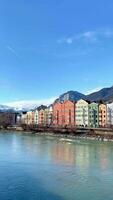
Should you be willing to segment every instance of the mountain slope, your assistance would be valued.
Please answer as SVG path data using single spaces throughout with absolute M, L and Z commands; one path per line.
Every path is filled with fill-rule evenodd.
M 95 92 L 86 96 L 87 99 L 91 101 L 101 101 L 99 100 L 108 101 L 113 101 L 113 86 L 109 88 L 104 88 L 97 92 Z
M 59 96 L 58 100 L 57 98 L 55 102 L 61 102 L 67 100 L 77 101 L 81 99 L 85 99 L 91 101 L 99 101 L 101 100 L 107 102 L 113 102 L 113 85 L 112 87 L 106 88 L 104 88 L 96 92 L 92 93 L 88 95 L 85 95 L 76 91 L 69 91 Z
M 78 101 L 80 99 L 84 99 L 87 97 L 85 95 L 76 91 L 69 91 L 65 93 L 64 93 L 61 95 L 60 95 L 58 99 L 57 98 L 55 102 L 60 102 L 68 100 L 74 101 Z

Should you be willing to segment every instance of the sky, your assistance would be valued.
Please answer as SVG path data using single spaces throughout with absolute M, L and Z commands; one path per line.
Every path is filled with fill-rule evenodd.
M 113 85 L 113 0 L 31 0 L 0 0 L 0 95 L 0 104 L 12 105 L 16 102 L 27 102 L 46 101 L 50 102 L 59 95 L 69 90 L 73 90 L 85 93 L 89 93 L 93 91 L 98 90 L 104 87 L 109 87 Z

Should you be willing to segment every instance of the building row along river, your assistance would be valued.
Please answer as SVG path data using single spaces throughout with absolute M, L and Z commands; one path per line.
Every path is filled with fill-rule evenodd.
M 75 102 L 68 100 L 61 102 L 55 102 L 51 105 L 50 106 L 46 106 L 42 105 L 37 108 L 34 110 L 26 112 L 19 113 L 17 117 L 16 123 L 19 124 L 35 125 L 46 126 L 52 126 L 50 125 L 57 126 L 68 126 L 95 127 L 109 127 L 113 126 L 113 103 L 110 103 L 106 104 L 102 102 L 98 103 L 94 102 L 90 102 L 83 99 L 79 100 L 80 101 Z

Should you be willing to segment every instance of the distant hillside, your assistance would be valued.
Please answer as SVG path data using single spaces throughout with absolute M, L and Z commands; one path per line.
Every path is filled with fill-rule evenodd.
M 88 95 L 85 95 L 76 91 L 69 91 L 59 96 L 58 100 L 57 98 L 55 102 L 61 102 L 67 100 L 77 101 L 81 99 L 85 99 L 91 101 L 99 101 L 101 100 L 107 102 L 113 102 L 113 86 L 109 88 L 104 88 L 97 92 L 92 93 Z
M 87 97 L 83 94 L 76 91 L 69 91 L 61 95 L 60 96 L 58 99 L 57 98 L 55 102 L 60 102 L 68 100 L 74 101 L 78 101 L 78 100 L 83 98 L 83 99 Z
M 95 92 L 91 94 L 86 96 L 88 100 L 93 101 L 98 101 L 102 100 L 106 102 L 109 101 L 113 102 L 113 86 L 109 88 L 104 88 L 97 92 Z

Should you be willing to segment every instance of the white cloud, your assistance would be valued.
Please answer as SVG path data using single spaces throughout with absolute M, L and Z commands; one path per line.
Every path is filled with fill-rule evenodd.
M 69 37 L 64 37 L 64 38 L 57 41 L 59 43 L 64 43 L 71 44 L 75 41 L 79 40 L 84 41 L 84 40 L 92 42 L 95 42 L 101 39 L 106 38 L 106 39 L 109 38 L 113 37 L 113 29 L 101 29 L 103 30 L 99 29 L 101 30 L 97 30 L 91 31 L 92 30 L 82 32 L 71 36 Z
M 82 39 L 85 39 L 91 42 L 94 42 L 98 40 L 98 38 L 96 34 L 96 32 L 92 31 L 86 31 L 88 32 L 84 32 L 81 36 Z
M 85 94 L 88 95 L 92 93 L 97 92 L 103 88 L 104 87 L 98 87 L 87 91 Z
M 84 32 L 83 35 L 84 37 L 88 38 L 92 37 L 93 33 L 94 32 L 87 31 L 89 32 Z
M 71 37 L 67 37 L 63 38 L 56 41 L 60 44 L 63 43 L 72 44 L 73 40 L 73 38 Z
M 71 44 L 73 41 L 73 39 L 71 38 L 67 38 L 66 42 L 69 44 Z
M 57 97 L 53 97 L 48 99 L 32 100 L 23 100 L 10 102 L 3 104 L 5 105 L 16 108 L 21 110 L 21 109 L 25 108 L 23 109 L 32 109 L 39 106 L 43 104 L 44 105 L 49 105 L 53 103 Z

